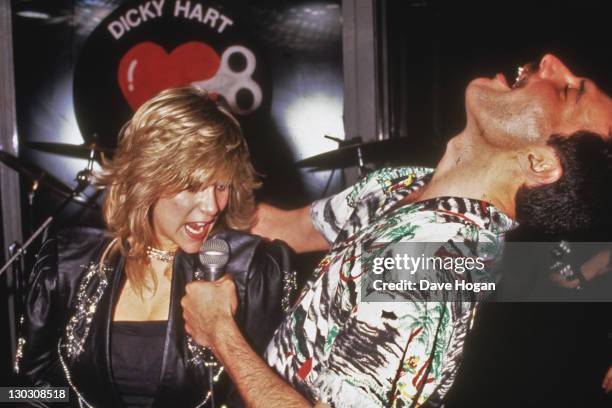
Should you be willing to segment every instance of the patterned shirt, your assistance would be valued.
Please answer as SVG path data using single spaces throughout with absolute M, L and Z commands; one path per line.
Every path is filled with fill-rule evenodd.
M 375 243 L 422 242 L 484 242 L 499 250 L 502 235 L 514 226 L 514 222 L 490 204 L 483 201 L 453 197 L 436 198 L 404 205 L 397 205 L 400 200 L 425 185 L 433 175 L 432 170 L 423 168 L 398 168 L 376 170 L 355 185 L 336 195 L 313 203 L 311 211 L 312 222 L 331 244 L 329 252 L 317 266 L 312 280 L 307 283 L 291 312 L 276 332 L 266 352 L 267 363 L 311 401 L 321 401 L 336 407 L 405 407 L 440 400 L 452 383 L 458 367 L 465 335 L 469 328 L 476 302 L 429 302 L 417 301 L 361 302 L 363 249 Z M 492 250 L 485 257 L 497 252 Z

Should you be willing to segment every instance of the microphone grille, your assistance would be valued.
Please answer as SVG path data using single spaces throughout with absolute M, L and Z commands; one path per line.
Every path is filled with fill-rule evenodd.
M 216 266 L 223 267 L 228 263 L 230 248 L 226 241 L 219 239 L 209 239 L 203 243 L 199 253 L 199 258 L 202 265 L 207 266 Z

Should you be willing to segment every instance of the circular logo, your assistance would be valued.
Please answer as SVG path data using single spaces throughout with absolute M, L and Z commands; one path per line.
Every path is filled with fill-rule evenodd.
M 77 122 L 85 141 L 98 143 L 107 147 L 114 147 L 119 130 L 141 104 L 161 91 L 169 88 L 190 85 L 223 95 L 234 113 L 239 116 L 254 116 L 267 111 L 269 88 L 255 48 L 239 30 L 239 24 L 227 9 L 214 3 L 194 0 L 142 0 L 123 4 L 106 17 L 86 41 L 75 68 L 74 87 L 74 103 Z

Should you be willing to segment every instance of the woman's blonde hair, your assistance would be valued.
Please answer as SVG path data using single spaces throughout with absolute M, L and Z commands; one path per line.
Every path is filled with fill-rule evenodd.
M 153 207 L 160 197 L 170 197 L 184 190 L 200 190 L 219 181 L 228 183 L 230 187 L 228 206 L 216 222 L 215 229 L 225 226 L 236 229 L 244 229 L 250 226 L 254 211 L 254 201 L 253 190 L 261 186 L 251 162 L 247 145 L 238 122 L 216 96 L 191 87 L 184 87 L 164 91 L 142 105 L 120 132 L 118 146 L 112 160 L 104 161 L 96 182 L 99 186 L 107 188 L 103 209 L 104 218 L 109 232 L 119 242 L 119 248 L 131 261 L 126 269 L 128 280 L 142 293 L 143 286 L 147 286 L 145 272 L 148 262 L 146 247 L 158 245 L 152 223 Z

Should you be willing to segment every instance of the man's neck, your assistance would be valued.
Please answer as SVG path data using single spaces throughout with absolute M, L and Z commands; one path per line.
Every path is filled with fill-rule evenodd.
M 515 169 L 512 154 L 481 143 L 474 144 L 472 136 L 463 131 L 449 142 L 444 156 L 438 164 L 432 180 L 414 195 L 409 197 L 409 201 L 421 201 L 437 197 L 449 196 L 462 197 L 486 201 L 492 204 L 510 217 L 515 218 L 515 196 L 518 189 L 523 183 L 520 172 Z

